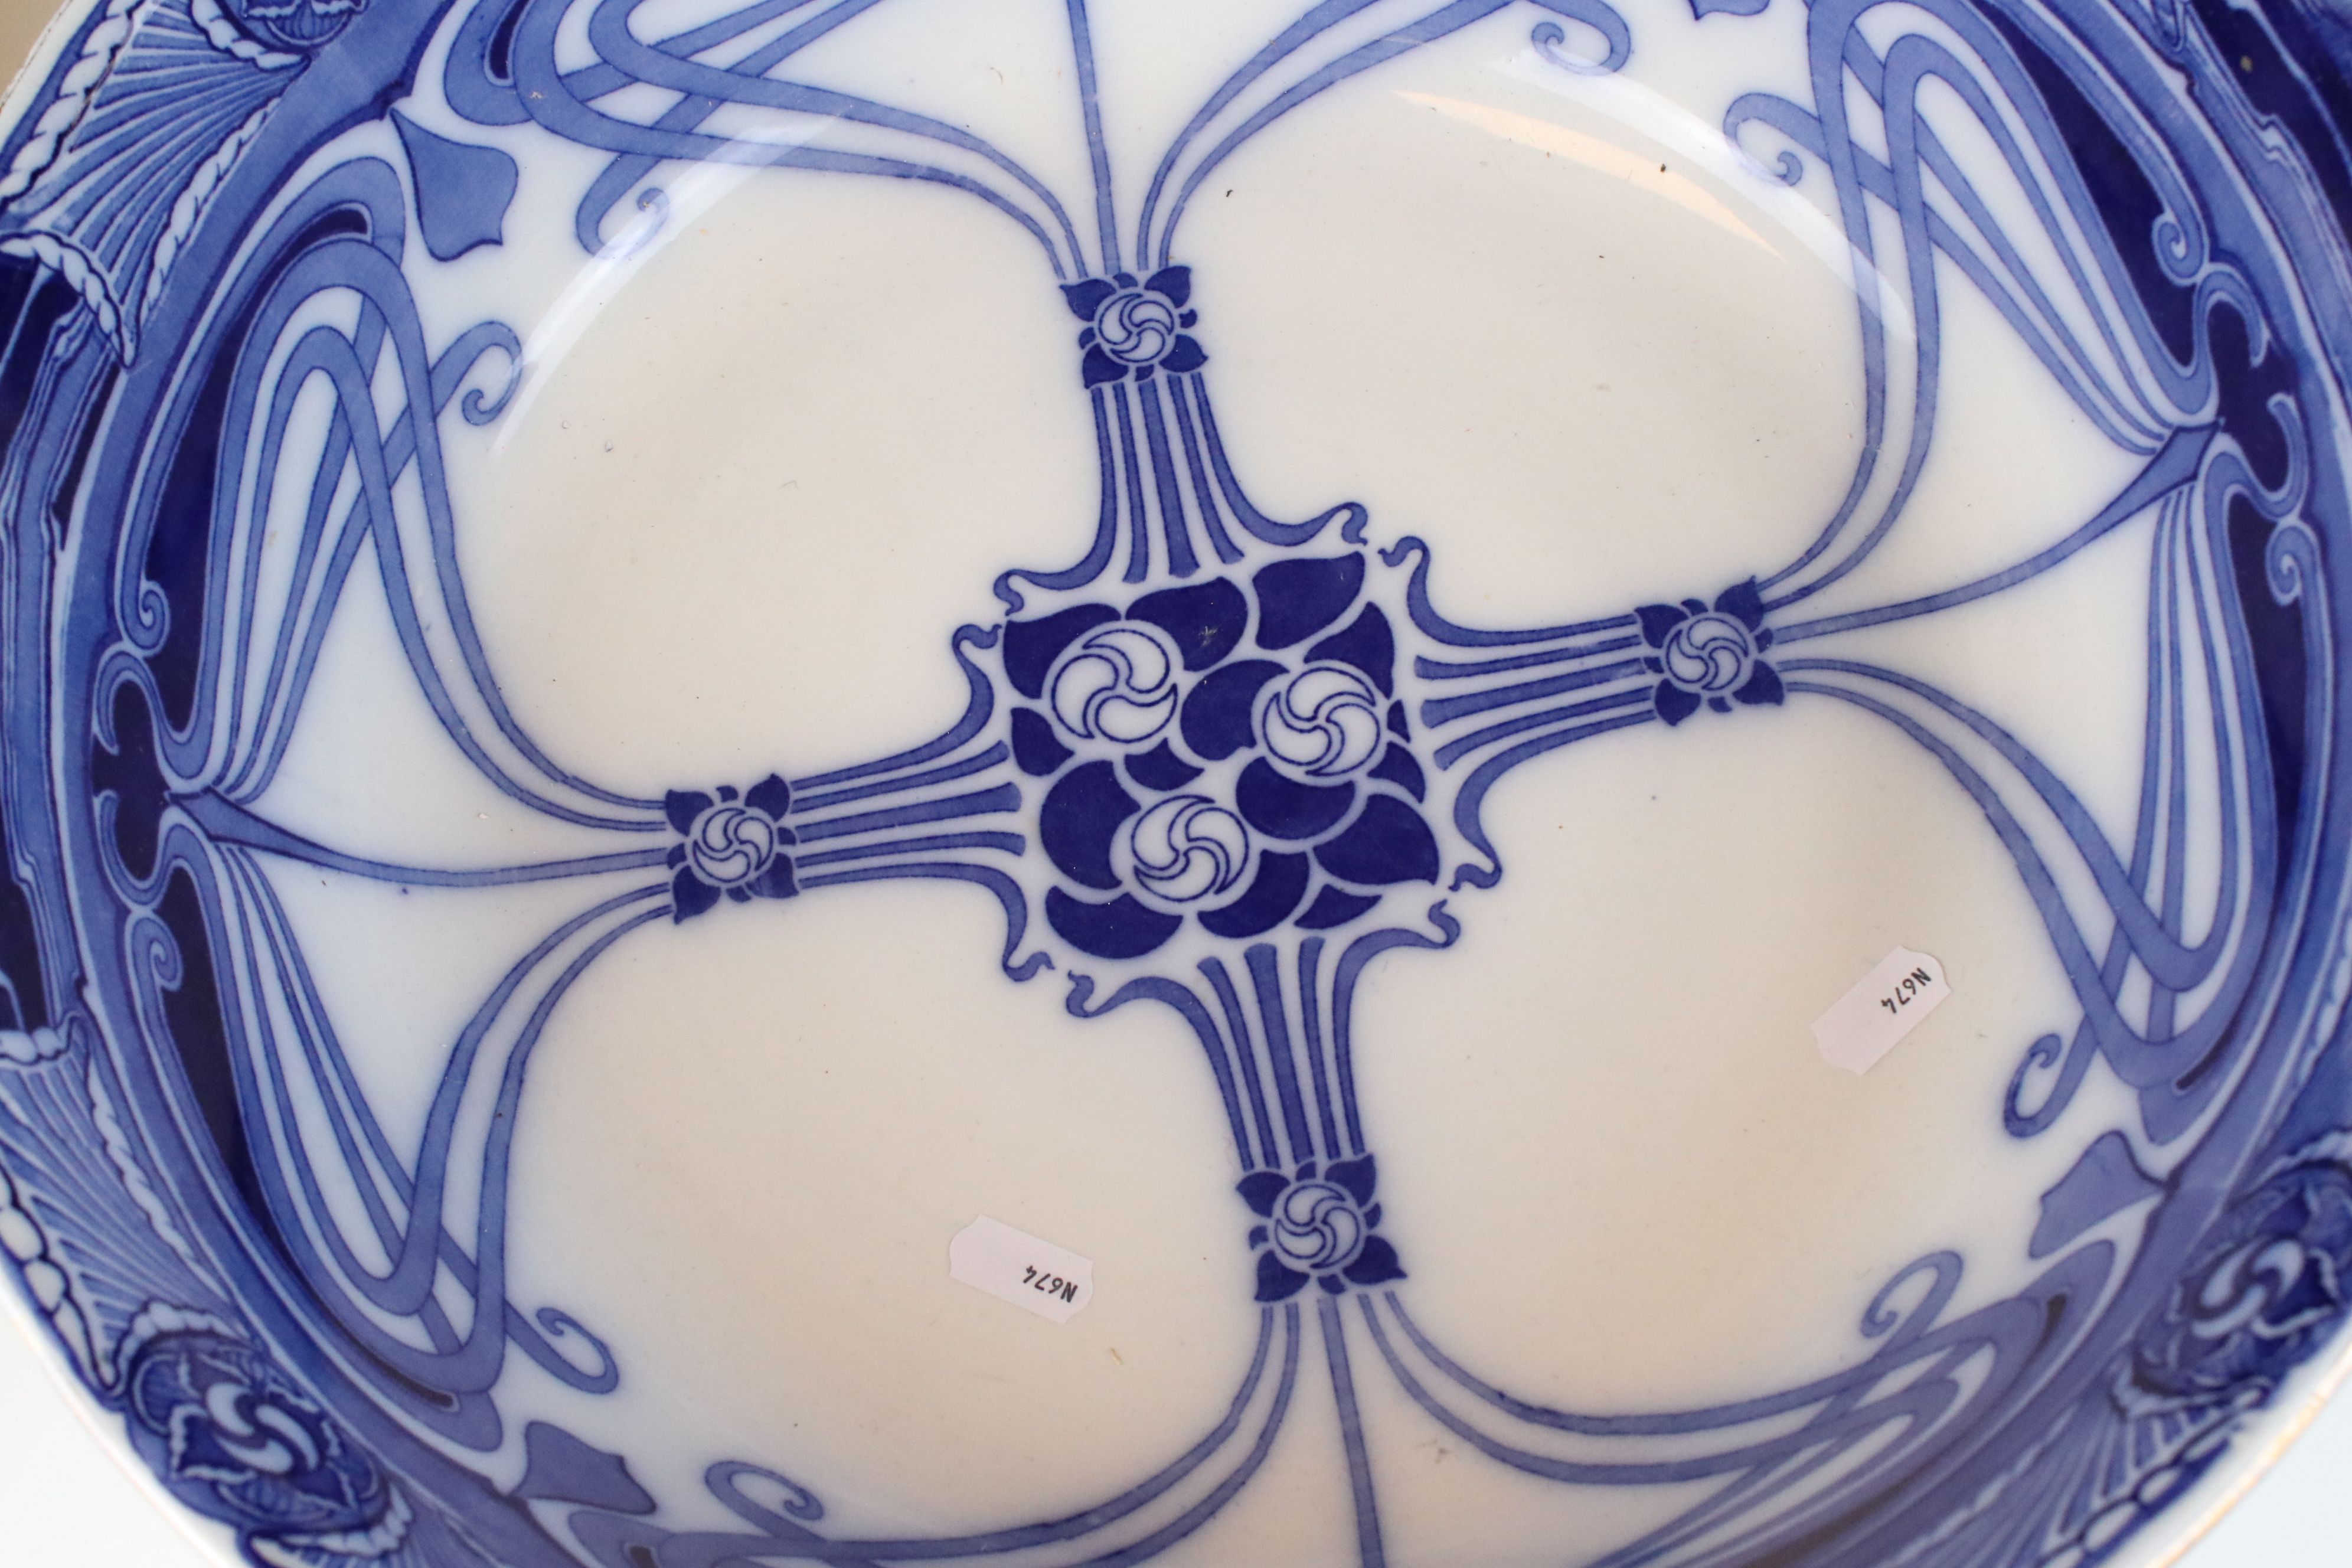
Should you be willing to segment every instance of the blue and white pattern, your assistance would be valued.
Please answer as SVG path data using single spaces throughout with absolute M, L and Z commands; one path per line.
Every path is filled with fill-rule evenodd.
M 1376 1379 L 1481 1462 L 1564 1488 L 1673 1489 L 1689 1502 L 1606 1555 L 1608 1564 L 2089 1565 L 2124 1548 L 2342 1328 L 2352 1300 L 2352 1071 L 2340 1030 L 2352 984 L 2352 862 L 2339 779 L 2352 439 L 2352 99 L 2342 25 L 2305 0 L 1816 0 L 1802 19 L 1805 94 L 1744 90 L 1714 108 L 1756 176 L 1817 194 L 1853 257 L 1864 441 L 1843 500 L 1790 558 L 1727 561 L 1670 603 L 1574 605 L 1545 626 L 1478 628 L 1444 613 L 1443 538 L 1383 535 L 1357 501 L 1286 519 L 1253 501 L 1214 403 L 1217 279 L 1179 259 L 1186 215 L 1238 149 L 1415 50 L 1485 28 L 1566 76 L 1622 71 L 1654 26 L 1748 27 L 1780 0 L 1324 0 L 1247 39 L 1123 212 L 1086 0 L 1061 8 L 1087 189 L 1063 190 L 961 122 L 797 77 L 797 57 L 888 0 L 779 0 L 658 14 L 639 0 L 105 0 L 81 11 L 1 146 L 0 765 L 0 1242 L 78 1373 L 173 1493 L 268 1564 L 1130 1563 L 1178 1547 L 1248 1489 L 1287 1425 L 1328 1420 L 1360 1562 L 1390 1557 L 1360 1392 Z M 511 1407 L 518 1368 L 581 1405 L 618 1387 L 627 1352 L 512 1284 L 510 1175 L 532 1054 L 563 1030 L 567 994 L 633 932 L 871 882 L 962 883 L 1002 906 L 1005 975 L 1058 986 L 1076 1016 L 1154 1003 L 1197 1039 L 1229 1132 L 1234 1245 L 1254 1272 L 1256 1349 L 1212 1431 L 1093 1508 L 971 1535 L 873 1538 L 832 1527 L 820 1496 L 748 1457 L 709 1464 L 700 1495 L 655 1495 L 646 1465 Z M 1507 773 L 1636 727 L 1769 726 L 1808 709 L 1856 714 L 1905 741 L 1973 803 L 2038 914 L 2074 1011 L 2024 1045 L 1998 1120 L 2012 1140 L 2081 1139 L 2015 1259 L 1937 1249 L 1889 1269 L 1844 1363 L 1708 1408 L 1606 1415 L 1558 1409 L 1497 1385 L 1415 1318 L 1413 1257 L 1391 1237 L 1353 1059 L 1359 981 L 1382 954 L 1475 942 L 1475 895 L 1505 874 L 1484 805 Z M 439 270 L 513 238 L 522 145 L 563 150 L 578 254 L 623 254 L 668 214 L 661 181 L 705 163 L 911 183 L 982 205 L 1031 242 L 1074 327 L 1068 384 L 1093 429 L 1100 507 L 1076 563 L 1005 565 L 982 622 L 942 632 L 968 704 L 945 731 L 849 767 L 619 791 L 534 737 L 498 679 L 461 562 L 466 502 L 445 445 L 509 410 L 523 361 L 512 327 L 425 310 Z M 2141 785 L 2126 843 L 2015 730 L 1849 635 L 1999 599 L 2107 539 L 2129 540 L 2147 590 Z M 2011 331 L 2136 477 L 2011 565 L 1923 592 L 1857 599 L 1937 451 L 1945 317 L 1960 292 Z M 395 863 L 289 825 L 271 801 L 338 613 L 376 606 L 451 758 L 583 847 L 507 865 Z M 297 873 L 457 891 L 553 884 L 571 900 L 443 1040 L 427 1102 L 393 1115 L 370 1100 L 286 889 Z M 2058 1124 L 2096 1083 L 2126 1108 L 2087 1137 Z M 2018 1264 L 2017 1289 L 1962 1297 L 1969 1271 Z

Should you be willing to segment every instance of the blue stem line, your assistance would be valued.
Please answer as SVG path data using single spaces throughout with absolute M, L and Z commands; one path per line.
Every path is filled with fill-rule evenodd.
M 803 83 L 769 79 L 767 72 L 841 24 L 871 8 L 879 0 L 845 0 L 820 17 L 785 34 L 729 68 L 709 67 L 686 56 L 639 42 L 630 26 L 631 16 L 652 0 L 600 0 L 589 16 L 589 37 L 604 59 L 620 67 L 633 80 L 692 95 L 670 112 L 705 105 L 686 125 L 697 124 L 722 102 L 741 102 L 871 127 L 939 143 L 978 157 L 1015 182 L 1045 209 L 1069 247 L 1069 266 L 1082 269 L 1085 258 L 1075 230 L 1055 193 L 1024 166 L 984 140 L 949 122 L 861 97 Z M 1059 275 L 1062 260 L 1046 241 Z
M 1192 990 L 1176 982 L 1155 976 L 1145 976 L 1124 984 L 1098 1006 L 1088 1007 L 1095 983 L 1089 976 L 1075 975 L 1065 1009 L 1076 1017 L 1093 1018 L 1135 1001 L 1156 1000 L 1174 1011 L 1193 1032 L 1207 1058 L 1220 1091 L 1240 1167 L 1245 1172 L 1272 1167 L 1276 1162 L 1273 1149 L 1252 1144 L 1249 1124 L 1243 1109 L 1237 1083 L 1237 1068 L 1229 1041 Z
M 985 750 L 934 769 L 815 795 L 794 796 L 790 812 L 795 817 L 824 811 L 854 801 L 923 788 L 982 772 L 1010 757 L 1009 748 L 1002 741 Z
M 1198 969 L 1209 982 L 1222 1008 L 1246 1090 L 1247 1100 L 1267 1163 L 1286 1168 L 1297 1163 L 1295 1153 L 1286 1153 L 1280 1143 L 1269 1111 L 1264 1081 L 1257 1068 L 1257 1052 L 1253 1035 L 1234 985 L 1223 962 L 1212 957 L 1201 962 Z
M 1037 242 L 1057 278 L 1068 276 L 1068 264 L 1054 237 L 1039 220 L 998 188 L 969 175 L 918 160 L 839 151 L 812 144 L 744 141 L 623 120 L 595 110 L 571 89 L 556 62 L 558 29 L 566 8 L 533 3 L 523 9 L 511 50 L 518 100 L 534 120 L 562 139 L 614 154 L 890 178 L 940 185 L 976 197 L 1015 222 Z M 600 51 L 632 58 L 635 77 L 674 90 L 802 112 L 805 89 L 709 68 L 694 68 L 640 43 L 614 15 L 632 9 L 645 0 L 604 0 L 589 18 Z
M 1108 398 L 1117 395 L 1115 387 L 1096 386 L 1090 394 L 1097 452 L 1097 469 L 1100 484 L 1096 533 L 1087 554 L 1076 564 L 1062 572 L 1047 574 L 1014 569 L 1000 575 L 992 590 L 1009 611 L 1017 612 L 1025 607 L 1025 599 L 1015 584 L 1024 582 L 1050 592 L 1062 592 L 1095 582 L 1111 562 L 1118 536 L 1118 487 L 1116 458 L 1109 426 Z
M 1415 674 L 1424 679 L 1444 680 L 1461 679 L 1504 673 L 1595 657 L 1641 647 L 1642 639 L 1637 636 L 1622 636 L 1519 655 L 1470 662 L 1436 660 L 1418 656 L 1413 662 Z
M 970 1535 L 940 1537 L 859 1538 L 797 1543 L 788 1555 L 798 1560 L 835 1563 L 851 1561 L 924 1562 L 960 1557 L 992 1557 L 1087 1538 L 1129 1519 L 1194 1475 L 1241 1433 L 1250 1408 L 1266 1384 L 1281 1317 L 1273 1308 L 1261 1308 L 1258 1332 L 1250 1364 L 1223 1415 L 1202 1437 L 1166 1468 L 1111 1500 L 1073 1514 L 1004 1530 Z M 719 1563 L 743 1562 L 766 1553 L 741 1550 L 706 1560 Z M 1296 1333 L 1286 1331 L 1286 1364 L 1295 1368 Z M 1278 1426 L 1285 1400 L 1275 1400 L 1268 1420 Z M 1277 1373 L 1277 1387 L 1287 1387 L 1289 1377 Z
M 262 935 L 278 974 L 292 980 L 288 1000 L 299 1045 L 320 1089 L 338 1149 L 387 1258 L 398 1252 L 406 1237 L 384 1200 L 378 1178 L 404 1205 L 413 1203 L 415 1184 L 377 1120 L 334 1031 L 281 904 L 268 879 L 246 854 L 228 861 L 236 885 L 261 921 Z M 607 1347 L 566 1315 L 546 1308 L 540 1316 L 551 1331 L 578 1333 L 596 1354 L 598 1365 L 585 1370 L 568 1361 L 512 1302 L 482 1300 L 478 1262 L 443 1226 L 439 1230 L 439 1258 L 460 1289 L 475 1300 L 477 1310 L 504 1314 L 507 1336 L 543 1370 L 583 1393 L 603 1394 L 617 1385 L 617 1371 Z M 283 1069 L 278 1066 L 273 1034 L 266 1008 L 254 1014 L 264 1057 L 271 1062 L 280 1126 L 298 1126 Z M 454 1352 L 460 1342 L 442 1304 L 428 1297 L 414 1314 L 437 1354 Z M 330 1219 L 322 1219 L 321 1229 L 345 1279 L 363 1281 L 372 1278 Z M 308 1159 L 293 1161 L 312 1214 L 327 1217 L 331 1208 Z M 248 942 L 248 978 L 257 990 L 269 984 L 257 967 L 257 952 Z M 333 1102 L 338 1097 L 348 1110 L 338 1112 Z
M 2148 1039 L 2122 1016 L 2116 998 L 2100 982 L 2101 966 L 2074 920 L 2047 862 L 1999 792 L 1948 742 L 1912 716 L 1874 697 L 1836 685 L 1801 679 L 1789 681 L 1788 690 L 1831 697 L 1853 705 L 1894 725 L 1937 760 L 1979 806 L 2010 856 L 2042 921 L 2051 946 L 2118 1078 L 2134 1089 L 2147 1089 L 2201 1059 L 2233 1015 L 2233 999 L 2246 984 L 2264 921 L 2252 917 L 2254 931 L 2219 921 L 2206 946 L 2246 933 L 2251 939 L 2238 944 L 2238 961 L 2207 1016 L 2208 1026 L 2158 1043 Z M 2154 973 L 2168 973 L 2179 954 L 2142 950 L 2135 940 L 2135 956 Z M 2145 928 L 2157 925 L 2136 898 L 2113 912 Z
M 1185 1538 L 1217 1514 L 1254 1477 L 1264 1463 L 1286 1416 L 1297 1377 L 1300 1351 L 1300 1315 L 1296 1302 L 1284 1304 L 1286 1338 L 1283 1367 L 1268 1415 L 1244 1461 L 1212 1491 L 1175 1521 L 1126 1548 L 1091 1559 L 1079 1568 L 1126 1568 L 1151 1558 Z
M 1358 502 L 1344 502 L 1300 523 L 1283 523 L 1260 512 L 1249 500 L 1230 462 L 1203 380 L 1198 374 L 1187 374 L 1180 378 L 1187 385 L 1201 428 L 1210 466 L 1226 506 L 1244 531 L 1264 542 L 1287 547 L 1300 545 L 1311 541 L 1335 521 L 1342 521 L 1342 538 L 1354 538 L 1368 518 L 1366 509 Z
M 1150 574 L 1150 543 L 1145 500 L 1132 414 L 1130 408 L 1131 394 L 1127 382 L 1114 384 L 1113 396 L 1118 428 L 1118 447 L 1124 479 L 1129 540 L 1129 556 L 1124 580 L 1131 584 L 1143 582 Z
M 1356 938 L 1342 952 L 1335 968 L 1332 990 L 1332 1033 L 1335 1075 L 1349 1145 L 1358 1154 L 1366 1148 L 1356 1091 L 1352 1058 L 1352 1021 L 1355 988 L 1365 966 L 1381 953 L 1402 948 L 1434 951 L 1448 948 L 1459 938 L 1461 927 L 1438 902 L 1428 910 L 1428 918 L 1442 934 L 1434 939 L 1418 931 L 1398 929 L 1377 931 Z
M 1935 613 L 1999 593 L 2044 573 L 2195 479 L 2216 432 L 2212 426 L 2177 429 L 2129 485 L 2092 519 L 2063 538 L 2017 564 L 1954 588 L 1884 606 L 1774 626 L 1774 641 L 1780 645 Z
M 1481 748 L 1517 734 L 1550 727 L 1577 718 L 1648 706 L 1653 700 L 1653 687 L 1645 682 L 1633 688 L 1511 718 L 1449 741 L 1434 752 L 1437 767 L 1446 768 Z
M 335 328 L 320 324 L 302 333 L 284 363 L 275 397 L 288 406 L 313 376 L 327 382 L 347 436 L 369 536 L 374 540 L 384 597 L 412 672 L 445 731 L 478 771 L 510 797 L 562 821 L 623 831 L 655 831 L 661 826 L 651 805 L 598 791 L 554 764 L 529 736 L 509 708 L 490 669 L 469 606 L 458 564 L 456 529 L 433 423 L 411 422 L 411 448 L 425 515 L 430 568 L 466 679 L 498 731 L 541 777 L 604 803 L 619 802 L 647 813 L 641 818 L 605 816 L 571 807 L 517 778 L 492 757 L 457 705 L 428 642 L 407 576 L 409 569 L 394 503 L 391 454 L 379 432 L 370 371 L 353 342 Z M 434 407 L 429 359 L 404 279 L 394 264 L 370 244 L 339 238 L 306 251 L 290 265 L 272 294 L 281 313 L 332 288 L 355 290 L 388 323 L 408 408 Z
M 1463 718 L 1644 674 L 1643 661 L 1636 658 L 1613 660 L 1604 665 L 1519 684 L 1475 691 L 1454 697 L 1427 700 L 1423 703 L 1420 715 L 1423 724 L 1436 728 Z
M 1327 1157 L 1340 1158 L 1342 1144 L 1335 1107 L 1331 1068 L 1327 1067 L 1322 1013 L 1318 994 L 1319 963 L 1326 939 L 1317 936 L 1307 939 L 1298 949 L 1297 963 L 1306 1052 L 1309 1064 Z
M 1026 840 L 1023 835 L 1005 833 L 961 833 L 889 840 L 793 857 L 795 867 L 803 869 L 909 853 L 934 853 L 959 848 L 980 848 L 1018 857 L 1025 851 Z
M 1181 580 L 1193 575 L 1199 569 L 1180 491 L 1179 482 L 1161 414 L 1156 379 L 1139 387 L 1139 403 L 1152 468 L 1170 574 Z
M 1408 555 L 1417 556 L 1406 586 L 1408 617 L 1424 635 L 1444 645 L 1465 647 L 1516 647 L 1634 628 L 1638 624 L 1636 616 L 1627 613 L 1553 626 L 1518 630 L 1489 630 L 1466 627 L 1453 623 L 1434 610 L 1428 590 L 1431 554 L 1427 543 L 1416 536 L 1407 535 L 1381 553 L 1383 563 L 1391 567 L 1402 564 Z
M 791 785 L 796 795 L 914 768 L 950 752 L 978 733 L 994 711 L 995 689 L 989 678 L 966 651 L 971 648 L 994 649 L 1000 635 L 994 630 L 965 626 L 957 630 L 950 641 L 952 654 L 966 678 L 968 700 L 964 711 L 949 730 L 927 742 L 872 762 L 794 779 Z
M 1361 1568 L 1384 1568 L 1386 1561 L 1376 1496 L 1345 1337 L 1346 1328 L 1337 1299 L 1324 1294 L 1318 1303 L 1327 1363 L 1334 1392 L 1349 1475 Z
M 2097 885 L 2102 899 L 2121 923 L 2137 955 L 2159 983 L 2183 992 L 2200 985 L 2219 962 L 2234 934 L 2230 921 L 2217 921 L 2201 943 L 2191 945 L 2174 940 L 2135 887 L 2133 877 L 2080 798 L 2028 747 L 1978 710 L 1917 679 L 1858 661 L 1810 658 L 1786 661 L 1783 673 L 1833 673 L 1882 683 L 1925 701 L 1992 746 L 2003 761 L 2017 770 L 2059 823 Z M 2221 826 L 2220 881 L 2214 897 L 2217 908 L 2227 910 L 2237 902 L 2239 867 L 2236 790 L 2231 782 L 2234 751 L 2216 708 L 2215 742 L 2221 783 L 2219 806 Z
M 1019 789 L 1007 783 L 986 790 L 927 802 L 806 822 L 794 821 L 794 830 L 803 841 L 811 842 L 929 822 L 1017 810 L 1022 801 Z
M 239 845 L 329 869 L 384 882 L 420 887 L 476 888 L 513 885 L 653 868 L 663 864 L 667 850 L 653 848 L 480 869 L 453 869 L 404 866 L 371 859 L 331 849 L 275 825 L 244 807 L 210 793 L 180 798 L 176 803 L 215 842 Z
M 1106 276 L 1120 271 L 1121 263 L 1114 191 L 1100 110 L 1096 59 L 1085 0 L 1067 0 L 1067 12 L 1085 130 L 1094 182 L 1101 252 L 1101 273 Z
M 1177 426 L 1199 514 L 1212 547 L 1221 561 L 1230 565 L 1242 560 L 1243 552 L 1233 542 L 1220 519 L 1213 483 L 1207 472 L 1202 447 L 1190 409 L 1190 401 L 1175 378 L 1163 374 L 1153 381 L 1154 396 L 1166 398 Z
M 1244 953 L 1252 976 L 1266 1057 L 1275 1080 L 1294 1160 L 1303 1160 L 1317 1152 L 1300 1093 L 1289 1031 L 1287 1027 L 1278 958 L 1275 948 L 1267 942 L 1253 943 Z
M 1483 761 L 1466 778 L 1455 796 L 1454 814 L 1456 828 L 1487 864 L 1485 868 L 1465 865 L 1458 868 L 1449 888 L 1454 891 L 1465 886 L 1490 887 L 1500 879 L 1500 861 L 1480 818 L 1485 795 L 1506 773 L 1527 762 L 1564 745 L 1654 720 L 1654 710 L 1647 706 L 1630 711 L 1594 720 L 1527 740 Z

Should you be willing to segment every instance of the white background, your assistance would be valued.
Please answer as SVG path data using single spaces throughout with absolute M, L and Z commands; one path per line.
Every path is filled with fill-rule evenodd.
M 12 1298 L 0 1311 L 0 1563 L 9 1568 L 223 1568 L 232 1556 L 215 1556 L 195 1545 L 189 1523 L 169 1515 L 154 1502 L 150 1486 L 131 1474 L 119 1443 L 100 1437 L 92 1420 L 71 1397 L 52 1351 L 32 1340 L 12 1281 L 0 1283 Z M 2330 1405 L 2252 1492 L 2177 1568 L 2332 1568 L 2347 1560 L 2347 1481 L 2352 1481 L 2352 1393 Z

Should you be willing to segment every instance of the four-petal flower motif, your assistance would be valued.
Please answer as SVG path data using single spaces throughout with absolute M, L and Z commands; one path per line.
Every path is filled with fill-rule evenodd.
M 664 800 L 665 817 L 683 839 L 668 852 L 674 921 L 681 921 L 709 911 L 723 896 L 740 903 L 755 897 L 779 899 L 793 897 L 799 890 L 787 847 L 797 842 L 797 836 L 782 823 L 792 800 L 788 784 L 773 773 L 746 791 L 720 785 L 715 796 L 699 791 L 670 791 Z
M 1655 712 L 1669 726 L 1679 724 L 1704 705 L 1728 713 L 1731 703 L 1779 705 L 1786 695 L 1779 674 L 1759 657 L 1772 643 L 1772 634 L 1762 626 L 1765 612 L 1759 586 L 1752 578 L 1723 592 L 1711 605 L 1697 598 L 1686 599 L 1678 605 L 1645 605 L 1635 610 L 1643 640 L 1653 651 L 1643 658 L 1644 668 L 1662 678 L 1652 693 Z
M 1188 308 L 1192 272 L 1187 266 L 1161 267 L 1142 281 L 1124 271 L 1107 279 L 1090 279 L 1063 286 L 1064 298 L 1073 314 L 1088 324 L 1078 334 L 1084 385 L 1089 388 L 1130 377 L 1142 382 L 1162 368 L 1173 374 L 1199 370 L 1208 360 L 1203 348 L 1186 330 L 1195 325 L 1198 313 Z
M 1250 1230 L 1249 1243 L 1257 1252 L 1255 1300 L 1264 1304 L 1287 1300 L 1313 1282 L 1330 1294 L 1402 1279 L 1406 1276 L 1394 1247 L 1377 1233 L 1382 1212 L 1374 1196 L 1377 1176 L 1374 1158 L 1369 1154 L 1333 1163 L 1325 1170 L 1310 1160 L 1287 1175 L 1278 1171 L 1258 1171 L 1243 1179 L 1236 1191 L 1264 1223 Z

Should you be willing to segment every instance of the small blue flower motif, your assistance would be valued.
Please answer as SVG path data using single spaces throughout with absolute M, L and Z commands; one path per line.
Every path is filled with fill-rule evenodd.
M 165 1485 L 197 1510 L 248 1531 L 306 1535 L 355 1531 L 385 1519 L 394 1503 L 385 1480 L 366 1456 L 352 1447 L 339 1426 L 253 1348 L 207 1328 L 163 1332 L 137 1345 L 124 1380 L 124 1403 L 134 1442 L 153 1457 Z
M 1729 712 L 1733 701 L 1745 705 L 1780 705 L 1786 696 L 1780 677 L 1759 657 L 1772 645 L 1772 633 L 1762 626 L 1765 611 L 1758 585 L 1752 578 L 1720 594 L 1711 607 L 1699 598 L 1685 599 L 1679 605 L 1646 605 L 1636 609 L 1643 640 L 1654 652 L 1644 657 L 1644 668 L 1663 678 L 1652 692 L 1655 713 L 1669 726 L 1679 724 L 1704 705 L 1718 712 Z
M 1087 389 L 1126 378 L 1147 380 L 1162 368 L 1173 374 L 1197 371 L 1208 359 L 1199 342 L 1185 331 L 1196 324 L 1197 312 L 1188 308 L 1192 279 L 1189 267 L 1174 266 L 1160 268 L 1140 282 L 1128 272 L 1062 286 L 1071 313 L 1087 324 L 1076 340 L 1084 352 L 1081 374 Z
M 753 898 L 793 898 L 799 891 L 787 847 L 798 841 L 795 834 L 782 824 L 791 799 L 788 784 L 773 773 L 746 791 L 721 785 L 715 795 L 693 791 L 672 791 L 665 797 L 665 814 L 671 827 L 683 836 L 666 858 L 672 871 L 673 920 L 679 922 L 709 911 L 724 897 L 740 903 Z
M 1248 1242 L 1257 1252 L 1255 1300 L 1261 1303 L 1279 1302 L 1298 1294 L 1311 1280 L 1330 1295 L 1406 1278 L 1394 1247 L 1376 1233 L 1382 1214 L 1374 1199 L 1377 1172 L 1372 1155 L 1337 1162 L 1319 1173 L 1316 1162 L 1305 1163 L 1290 1176 L 1274 1170 L 1253 1173 L 1236 1189 L 1253 1212 L 1267 1222 L 1251 1229 Z

